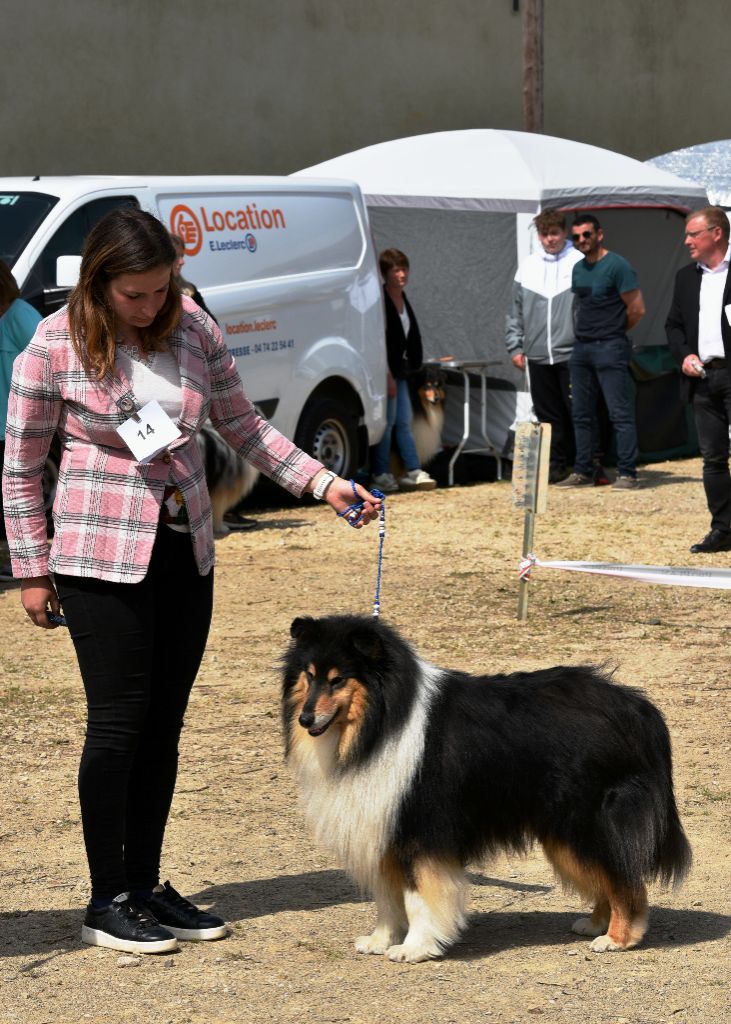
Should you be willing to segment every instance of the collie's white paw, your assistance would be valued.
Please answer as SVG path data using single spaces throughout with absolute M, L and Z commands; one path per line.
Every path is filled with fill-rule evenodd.
M 354 944 L 357 952 L 365 954 L 382 954 L 386 952 L 398 938 L 399 936 L 389 931 L 377 929 L 369 935 L 364 935 L 357 937 Z
M 621 945 L 612 940 L 608 934 L 603 934 L 594 939 L 589 948 L 594 952 L 622 951 L 631 947 Z
M 406 943 L 397 945 L 393 945 L 386 950 L 386 956 L 391 960 L 395 962 L 406 963 L 416 963 L 425 961 L 442 955 L 441 949 L 428 946 L 422 946 Z
M 580 935 L 593 937 L 602 935 L 606 927 L 608 922 L 601 924 L 597 924 L 589 917 L 578 918 L 573 924 L 571 928 L 572 932 Z

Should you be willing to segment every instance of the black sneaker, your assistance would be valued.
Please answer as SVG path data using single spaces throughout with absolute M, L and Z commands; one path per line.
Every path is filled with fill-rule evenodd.
M 204 941 L 225 938 L 228 934 L 228 928 L 224 920 L 216 916 L 200 910 L 188 900 L 183 897 L 167 881 L 162 885 L 155 886 L 150 897 L 140 898 L 150 913 L 170 932 L 179 939 Z
M 88 944 L 134 953 L 160 953 L 172 951 L 178 948 L 177 940 L 170 930 L 161 926 L 155 918 L 140 902 L 132 901 L 128 893 L 122 893 L 114 899 L 108 907 L 96 908 L 91 904 L 87 907 L 82 933 L 82 941 Z

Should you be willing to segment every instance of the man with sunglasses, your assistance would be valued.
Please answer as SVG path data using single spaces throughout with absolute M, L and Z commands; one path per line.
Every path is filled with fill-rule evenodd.
M 574 265 L 572 275 L 576 342 L 570 360 L 573 417 L 576 446 L 574 472 L 557 486 L 577 487 L 593 485 L 593 426 L 596 415 L 598 388 L 602 392 L 616 436 L 618 474 L 612 489 L 632 489 L 637 487 L 637 436 L 628 370 L 633 346 L 627 334 L 645 314 L 645 307 L 635 272 L 627 260 L 604 247 L 602 227 L 595 216 L 578 214 L 572 226 L 573 245 L 585 257 Z
M 729 430 L 731 423 L 731 321 L 731 280 L 728 273 L 730 254 L 728 216 L 721 207 L 707 207 L 689 214 L 686 220 L 685 243 L 693 262 L 677 272 L 672 305 L 665 325 L 669 347 L 681 370 L 682 394 L 686 401 L 692 403 L 703 462 L 703 481 L 707 503 L 711 516 L 711 529 L 704 538 L 690 547 L 692 554 L 731 550 L 731 477 L 729 473 Z

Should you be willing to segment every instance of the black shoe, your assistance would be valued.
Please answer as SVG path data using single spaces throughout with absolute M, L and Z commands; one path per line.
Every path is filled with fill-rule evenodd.
M 170 932 L 179 939 L 204 941 L 225 938 L 228 934 L 228 928 L 223 919 L 198 909 L 195 905 L 183 897 L 166 881 L 163 885 L 155 887 L 151 895 L 139 899 L 154 917 Z
M 235 511 L 230 511 L 224 514 L 223 521 L 230 531 L 237 531 L 248 530 L 258 528 L 261 524 L 258 520 L 246 517 Z
M 148 910 L 138 902 L 131 900 L 127 892 L 116 897 L 109 906 L 102 908 L 95 908 L 91 903 L 87 908 L 82 931 L 82 941 L 88 944 L 134 953 L 160 953 L 172 951 L 178 948 L 177 940 L 171 931 L 161 926 Z
M 731 550 L 731 532 L 713 528 L 701 541 L 691 546 L 689 551 L 693 553 L 714 552 Z
M 556 484 L 568 478 L 570 474 L 569 470 L 566 468 L 550 468 L 548 480 L 549 484 Z

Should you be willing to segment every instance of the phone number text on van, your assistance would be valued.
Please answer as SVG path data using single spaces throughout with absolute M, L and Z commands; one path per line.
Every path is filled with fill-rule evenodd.
M 279 339 L 275 341 L 260 342 L 249 345 L 232 348 L 228 349 L 233 357 L 240 357 L 270 352 L 272 353 L 294 348 L 295 344 L 294 339 Z

